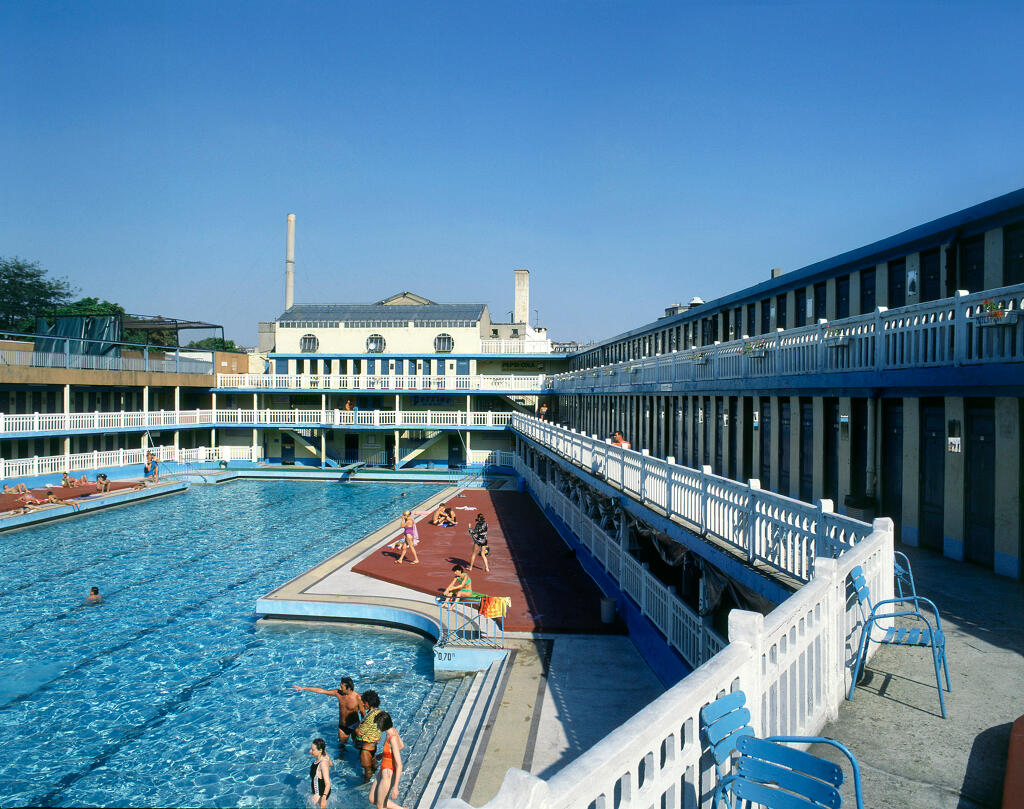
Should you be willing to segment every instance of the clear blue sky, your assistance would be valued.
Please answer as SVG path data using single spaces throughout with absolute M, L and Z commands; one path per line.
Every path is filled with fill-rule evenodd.
M 285 218 L 297 214 L 296 302 L 369 302 L 406 288 L 443 302 L 487 302 L 499 320 L 512 306 L 513 268 L 531 269 L 533 306 L 556 339 L 604 338 L 655 319 L 666 305 L 699 294 L 707 300 L 765 279 L 774 265 L 791 270 L 1024 186 L 1023 6 L 1019 3 L 639 2 L 206 2 L 44 3 L 0 2 L 0 255 L 32 259 L 91 295 L 118 301 L 130 310 L 225 323 L 229 337 L 252 345 L 257 320 L 272 319 L 282 311 Z

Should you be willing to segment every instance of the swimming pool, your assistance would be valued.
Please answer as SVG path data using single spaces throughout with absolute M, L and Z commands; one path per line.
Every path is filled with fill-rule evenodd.
M 345 626 L 257 627 L 252 608 L 257 598 L 366 534 L 442 487 L 411 483 L 349 484 L 297 481 L 243 481 L 216 487 L 194 487 L 189 493 L 0 536 L 0 805 L 117 806 L 305 806 L 308 793 L 309 741 L 323 736 L 333 759 L 337 750 L 335 699 L 294 691 L 292 684 L 334 687 L 341 675 L 352 675 L 359 690 L 375 688 L 400 729 L 433 685 L 431 644 L 419 636 L 399 630 Z M 363 805 L 366 795 L 355 791 L 357 764 L 351 752 L 332 768 L 333 806 Z M 99 586 L 105 600 L 98 606 L 83 605 L 91 585 Z

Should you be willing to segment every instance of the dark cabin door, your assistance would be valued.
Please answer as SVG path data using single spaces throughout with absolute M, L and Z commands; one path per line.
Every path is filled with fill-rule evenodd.
M 940 261 L 938 248 L 933 250 L 923 251 L 920 255 L 920 302 L 936 300 L 940 297 Z
M 966 410 L 965 463 L 965 555 L 968 560 L 990 567 L 994 564 L 994 521 L 995 451 L 994 411 L 990 402 L 969 402 Z
M 761 399 L 759 424 L 760 440 L 760 451 L 759 478 L 762 489 L 767 490 L 771 488 L 771 429 L 772 425 L 771 402 L 770 398 L 766 397 Z
M 358 461 L 359 438 L 357 433 L 345 432 L 345 460 L 350 463 Z
M 727 410 L 729 422 L 726 426 L 727 444 L 727 475 L 736 480 L 739 476 L 739 471 L 737 468 L 737 454 L 736 450 L 737 444 L 737 397 L 729 397 Z
M 837 398 L 825 398 L 823 405 L 824 422 L 823 496 L 832 501 L 834 509 L 838 510 L 839 430 L 839 403 Z
M 944 542 L 945 426 L 943 400 L 924 400 L 921 410 L 920 447 L 920 480 L 919 499 L 920 509 L 918 531 L 920 545 L 942 551 Z
M 790 450 L 791 418 L 791 409 L 789 397 L 780 397 L 779 406 L 779 429 L 778 462 L 779 481 L 778 492 L 789 497 L 791 492 L 790 487 L 790 467 L 791 455 Z
M 753 398 L 746 396 L 742 398 L 743 414 L 743 437 L 742 441 L 743 453 L 743 464 L 741 472 L 741 481 L 748 481 L 752 476 L 753 424 L 752 426 L 753 410 Z
M 714 404 L 715 436 L 714 473 L 720 475 L 724 475 L 723 462 L 724 427 L 725 415 L 723 408 L 723 400 L 720 396 L 713 399 Z
M 888 267 L 888 308 L 893 309 L 906 306 L 906 263 L 905 259 L 899 259 L 901 260 L 889 262 Z
M 294 437 L 285 433 L 281 433 L 281 463 L 284 465 L 294 465 L 295 461 L 295 456 Z
M 882 400 L 882 420 L 881 459 L 882 473 L 881 510 L 883 515 L 891 518 L 894 524 L 897 538 L 899 538 L 902 513 L 902 473 L 903 451 L 903 409 L 901 400 Z
M 801 398 L 799 404 L 800 409 L 799 460 L 799 499 L 810 504 L 813 498 L 813 469 L 814 465 L 813 414 L 813 405 L 810 399 Z

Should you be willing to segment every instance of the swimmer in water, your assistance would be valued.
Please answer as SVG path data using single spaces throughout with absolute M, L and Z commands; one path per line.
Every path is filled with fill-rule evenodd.
M 327 801 L 331 791 L 331 787 L 329 771 L 331 761 L 326 752 L 326 742 L 321 738 L 315 738 L 312 743 L 310 753 L 315 760 L 310 767 L 310 773 L 312 797 L 313 804 L 321 809 L 326 809 Z
M 92 603 L 99 603 L 103 600 L 100 594 L 99 588 L 95 586 L 92 586 L 87 597 L 87 602 Z

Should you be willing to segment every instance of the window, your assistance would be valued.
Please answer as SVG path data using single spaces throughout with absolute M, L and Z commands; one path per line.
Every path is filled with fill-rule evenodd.
M 451 353 L 454 348 L 454 341 L 450 334 L 442 333 L 436 336 L 434 340 L 434 350 L 438 353 Z
M 384 337 L 379 334 L 371 334 L 366 341 L 366 349 L 368 353 L 382 353 L 385 349 L 386 343 Z
M 313 353 L 317 351 L 319 344 L 318 338 L 315 335 L 307 333 L 300 338 L 299 349 L 301 353 Z

